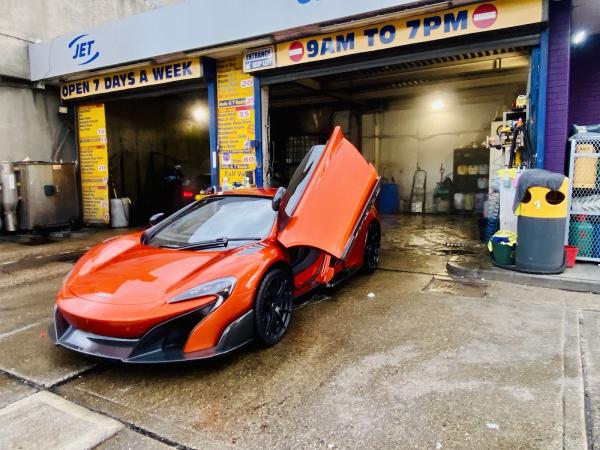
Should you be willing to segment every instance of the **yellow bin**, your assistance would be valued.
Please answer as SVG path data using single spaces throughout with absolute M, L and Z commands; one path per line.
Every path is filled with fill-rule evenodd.
M 526 272 L 548 274 L 562 273 L 565 267 L 564 240 L 566 229 L 566 218 L 568 214 L 567 202 L 568 188 L 568 179 L 565 177 L 558 191 L 553 191 L 545 187 L 532 187 L 528 188 L 520 205 L 517 229 L 518 236 L 515 262 L 517 269 Z
M 547 219 L 554 218 L 566 218 L 568 210 L 567 199 L 569 185 L 568 178 L 565 178 L 558 191 L 552 191 L 548 188 L 535 186 L 529 188 L 520 204 L 519 214 L 521 216 Z

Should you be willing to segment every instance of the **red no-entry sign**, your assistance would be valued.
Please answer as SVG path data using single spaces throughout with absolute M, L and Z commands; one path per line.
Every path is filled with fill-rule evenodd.
M 288 53 L 289 57 L 292 61 L 297 62 L 301 60 L 303 58 L 304 54 L 304 48 L 303 44 L 297 41 L 296 41 L 292 43 L 291 43 L 289 47 Z
M 491 26 L 496 22 L 498 15 L 498 11 L 495 5 L 489 4 L 484 4 L 479 6 L 474 10 L 473 15 L 473 21 L 474 25 L 478 28 L 483 29 L 487 28 Z

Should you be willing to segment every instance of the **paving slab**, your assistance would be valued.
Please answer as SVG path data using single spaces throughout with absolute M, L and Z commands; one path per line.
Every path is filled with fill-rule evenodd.
M 55 346 L 49 337 L 47 331 L 51 320 L 47 319 L 0 339 L 0 369 L 17 377 L 22 378 L 47 388 L 55 385 L 84 372 L 95 366 L 96 361 L 86 359 L 64 349 Z
M 53 306 L 55 302 L 56 295 L 62 283 L 62 273 L 48 280 L 27 285 L 16 286 L 0 289 L 0 341 L 4 335 L 39 322 L 51 316 Z M 66 268 L 62 271 L 65 273 L 70 269 Z
M 580 311 L 580 319 L 583 357 L 582 364 L 584 368 L 584 384 L 586 395 L 587 430 L 590 443 L 590 448 L 600 448 L 600 311 Z
M 123 424 L 117 421 L 93 412 L 46 391 L 41 391 L 0 409 L 0 427 L 3 431 L 0 435 L 0 448 L 9 449 L 37 448 L 46 450 L 59 449 L 80 449 L 93 448 L 123 428 Z
M 30 386 L 8 376 L 0 373 L 0 409 L 9 404 L 36 392 L 36 389 Z
M 163 450 L 172 449 L 174 446 L 167 445 L 159 441 L 128 429 L 124 429 L 94 448 L 94 450 Z
M 526 298 L 512 285 L 488 287 L 484 299 L 449 293 L 423 292 L 432 276 L 378 270 L 373 276 L 356 278 L 329 296 L 295 311 L 291 331 L 280 344 L 267 350 L 245 349 L 227 358 L 199 364 L 148 368 L 108 366 L 58 387 L 61 395 L 185 445 L 201 448 L 561 448 L 568 430 L 584 430 L 577 417 L 564 417 L 572 412 L 565 404 L 573 405 L 564 374 L 576 358 L 576 327 L 572 320 L 569 326 L 561 291 L 544 290 L 544 301 Z M 569 433 L 573 442 L 581 444 L 575 431 Z M 577 381 L 577 373 L 568 375 Z

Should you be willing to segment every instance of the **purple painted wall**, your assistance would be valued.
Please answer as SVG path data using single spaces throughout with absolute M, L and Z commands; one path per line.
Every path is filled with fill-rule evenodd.
M 600 123 L 600 34 L 590 36 L 584 43 L 577 46 L 573 46 L 571 50 L 570 93 L 569 124 L 587 125 Z
M 569 84 L 570 72 L 569 68 L 570 50 L 570 31 L 571 1 L 549 1 L 549 31 L 548 54 L 547 107 L 545 138 L 545 153 L 544 168 L 551 171 L 560 172 L 564 171 L 569 115 Z

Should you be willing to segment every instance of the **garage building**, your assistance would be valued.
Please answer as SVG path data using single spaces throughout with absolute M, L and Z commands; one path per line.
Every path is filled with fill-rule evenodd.
M 550 23 L 559 23 L 561 7 L 545 0 L 510 0 L 431 2 L 404 0 L 376 2 L 342 1 L 325 2 L 288 0 L 274 4 L 265 0 L 249 3 L 240 0 L 225 7 L 215 6 L 209 13 L 190 1 L 119 21 L 86 33 L 83 55 L 71 55 L 78 36 L 65 36 L 30 46 L 32 78 L 62 82 L 65 105 L 102 104 L 105 110 L 108 172 L 105 177 L 95 177 L 99 185 L 106 181 L 106 196 L 87 196 L 90 206 L 115 196 L 132 198 L 133 223 L 142 223 L 148 214 L 172 207 L 164 185 L 170 177 L 181 178 L 179 194 L 182 198 L 210 187 L 227 189 L 247 185 L 268 186 L 285 185 L 295 167 L 312 145 L 325 142 L 334 125 L 341 125 L 346 135 L 377 168 L 386 185 L 397 185 L 396 210 L 408 212 L 481 214 L 489 187 L 490 166 L 504 166 L 502 155 L 490 154 L 489 145 L 502 121 L 523 119 L 538 168 L 556 164 L 554 152 L 546 152 L 546 113 L 561 96 L 547 96 L 551 71 L 562 59 L 548 57 L 553 50 Z M 191 79 L 171 79 L 152 86 L 140 86 L 139 71 L 187 59 L 198 59 L 201 70 Z M 78 92 L 77 84 L 84 80 L 133 71 L 138 80 L 115 89 Z M 107 221 L 107 212 L 89 208 L 100 222 Z M 147 32 L 160 26 L 167 34 Z M 144 46 L 134 44 L 145 33 Z M 203 27 L 191 26 L 195 19 L 202 21 Z M 182 176 L 172 167 L 181 166 Z

